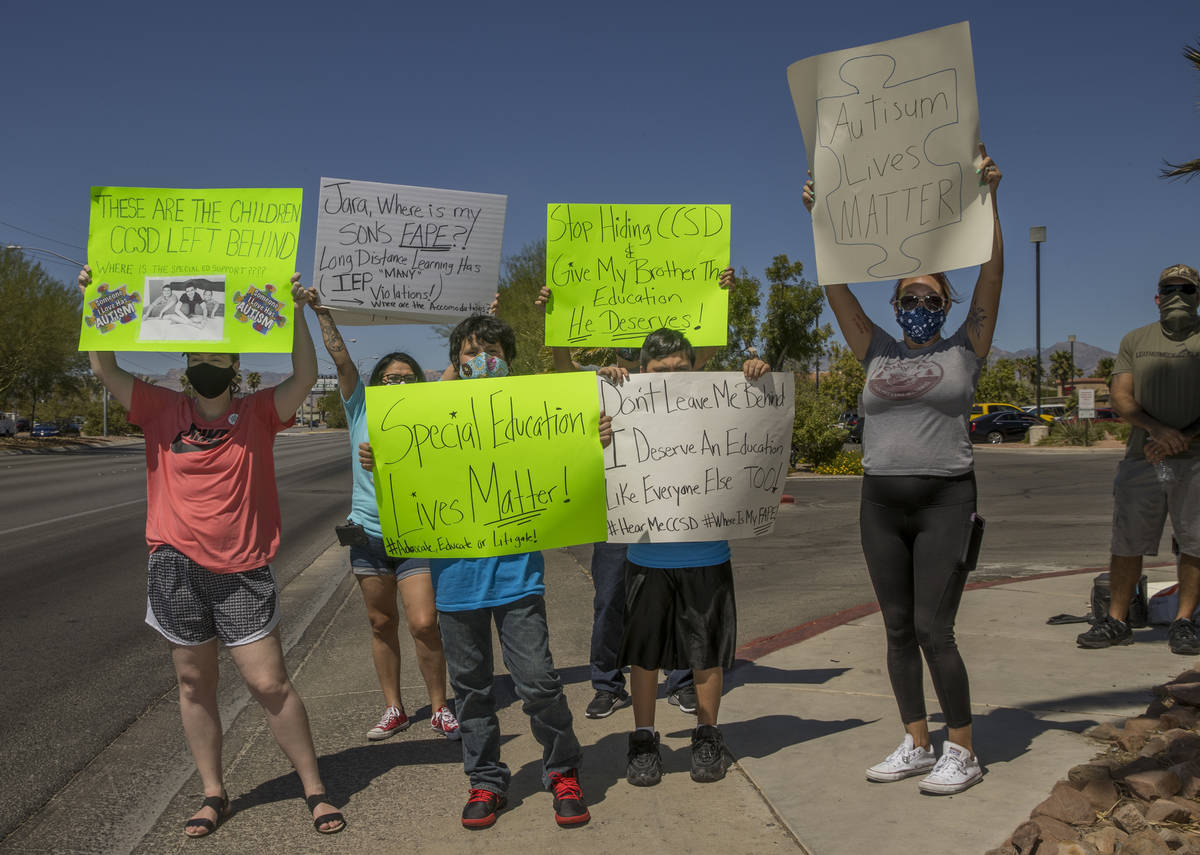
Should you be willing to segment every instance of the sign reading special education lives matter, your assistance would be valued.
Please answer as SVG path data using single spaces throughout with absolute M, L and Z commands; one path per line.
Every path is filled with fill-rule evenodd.
M 977 265 L 990 258 L 993 226 L 992 202 L 986 185 L 980 185 L 975 170 L 978 163 L 979 122 L 969 25 L 965 22 L 910 36 L 812 57 L 789 65 L 787 75 L 815 183 L 816 198 L 812 216 L 819 284 L 885 280 Z
M 793 374 L 773 372 L 751 383 L 739 372 L 682 372 L 632 375 L 620 387 L 601 380 L 601 408 L 612 417 L 614 441 L 605 452 L 608 542 L 641 542 L 705 541 L 754 537 L 772 531 L 787 475 L 795 408 Z
M 599 413 L 595 376 L 587 372 L 371 387 L 366 390 L 368 428 L 375 459 L 375 484 L 385 548 L 393 556 L 481 557 L 503 555 L 605 540 L 603 457 L 598 433 Z
M 313 279 L 324 304 L 336 310 L 339 323 L 348 324 L 454 322 L 469 315 L 486 312 L 497 289 L 507 196 L 339 179 L 322 178 Z
M 300 188 L 176 189 L 118 187 L 92 187 L 87 255 L 93 280 L 86 292 L 79 346 L 81 350 L 121 351 L 290 352 L 293 342 L 290 278 L 294 271 L 303 193 Z
M 684 333 L 693 345 L 725 345 L 727 338 L 728 293 L 718 285 L 721 272 L 728 266 L 730 250 L 730 205 L 679 204 L 549 204 L 547 214 L 546 284 L 553 294 L 546 315 L 546 344 L 554 346 L 638 347 L 649 333 L 665 327 Z

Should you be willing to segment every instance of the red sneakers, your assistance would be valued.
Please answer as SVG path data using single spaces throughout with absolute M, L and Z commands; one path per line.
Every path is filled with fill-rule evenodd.
M 461 822 L 463 826 L 469 829 L 480 829 L 489 827 L 495 823 L 497 818 L 496 813 L 507 805 L 505 796 L 494 793 L 488 790 L 471 788 L 467 802 L 463 809 Z
M 367 738 L 373 741 L 385 739 L 408 728 L 411 724 L 409 717 L 400 709 L 390 706 L 385 709 L 382 717 L 376 725 L 368 731 Z
M 553 773 L 549 774 L 554 800 L 555 817 L 558 825 L 564 827 L 572 827 L 586 824 L 590 819 L 590 814 L 584 801 L 576 770 L 572 769 L 563 774 Z
M 461 736 L 458 720 L 448 707 L 444 705 L 433 713 L 431 720 L 431 728 L 441 733 L 449 740 L 459 740 Z

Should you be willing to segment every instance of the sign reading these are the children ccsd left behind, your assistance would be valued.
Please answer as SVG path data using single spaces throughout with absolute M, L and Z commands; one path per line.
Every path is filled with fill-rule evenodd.
M 969 25 L 965 22 L 900 38 L 811 57 L 789 65 L 787 76 L 816 187 L 812 219 L 818 279 L 821 285 L 850 282 L 881 281 L 977 265 L 990 258 L 993 226 L 992 202 L 987 185 L 977 181 L 979 122 Z
M 289 282 L 295 267 L 303 190 L 296 188 L 180 189 L 119 187 L 92 187 L 87 255 L 93 279 L 86 291 L 79 346 L 81 350 L 111 351 L 290 352 L 293 340 L 293 305 Z
M 553 346 L 637 347 L 648 334 L 663 327 L 683 333 L 693 345 L 725 345 L 727 338 L 728 293 L 718 286 L 721 272 L 728 266 L 730 250 L 730 206 L 695 204 L 549 204 L 547 208 L 546 284 L 552 293 L 546 314 L 546 344 Z
M 790 373 L 770 373 L 750 382 L 742 374 L 726 372 L 681 372 L 632 375 L 620 387 L 601 380 L 601 406 L 613 419 L 613 442 L 605 454 L 608 525 L 608 541 L 629 543 L 725 540 L 760 536 L 772 531 L 787 476 L 795 409 L 794 376 Z
M 592 542 L 605 539 L 604 466 L 598 431 L 600 413 L 594 374 L 578 373 L 367 387 L 368 430 L 375 460 L 375 486 L 385 547 L 392 556 L 489 557 Z

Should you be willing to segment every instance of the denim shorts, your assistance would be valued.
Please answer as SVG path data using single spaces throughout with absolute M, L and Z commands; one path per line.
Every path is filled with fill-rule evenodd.
M 353 574 L 361 576 L 392 576 L 397 582 L 417 574 L 430 573 L 429 559 L 425 557 L 409 558 L 399 558 L 388 555 L 381 539 L 368 534 L 369 546 L 350 546 L 350 561 Z
M 227 646 L 239 646 L 265 638 L 279 622 L 280 615 L 276 583 L 269 565 L 242 572 L 214 574 L 170 546 L 161 546 L 151 554 L 148 561 L 147 606 L 145 622 L 174 644 L 186 646 L 201 645 L 216 638 Z
M 1182 553 L 1200 557 L 1200 458 L 1167 459 L 1173 478 L 1166 482 L 1160 481 L 1155 467 L 1143 458 L 1127 458 L 1120 461 L 1114 483 L 1114 505 L 1111 553 L 1118 556 L 1156 555 L 1166 519 L 1170 515 L 1175 538 Z

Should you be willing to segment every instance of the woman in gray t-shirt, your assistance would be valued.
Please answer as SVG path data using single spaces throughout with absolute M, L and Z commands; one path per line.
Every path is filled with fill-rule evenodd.
M 867 779 L 885 783 L 924 773 L 919 789 L 936 794 L 960 793 L 983 777 L 973 750 L 968 676 L 955 642 L 954 621 L 968 571 L 962 560 L 975 512 L 976 491 L 969 433 L 969 415 L 982 362 L 991 346 L 1000 297 L 1003 269 L 1002 233 L 995 204 L 1000 172 L 980 143 L 979 180 L 990 188 L 994 217 L 992 256 L 981 268 L 966 317 L 956 333 L 945 339 L 940 333 L 955 295 L 944 272 L 899 279 L 891 302 L 904 338 L 897 340 L 868 319 L 846 284 L 826 286 L 826 294 L 845 340 L 866 371 L 863 404 L 864 475 L 860 519 L 863 552 L 886 626 L 888 671 L 906 733 L 903 741 L 887 758 L 867 770 Z M 949 729 L 941 758 L 932 749 L 922 686 L 922 653 Z M 815 190 L 811 178 L 804 190 L 804 204 L 811 212 Z

